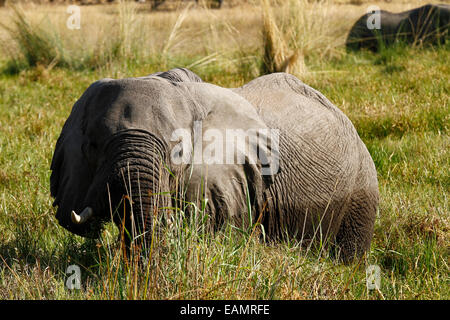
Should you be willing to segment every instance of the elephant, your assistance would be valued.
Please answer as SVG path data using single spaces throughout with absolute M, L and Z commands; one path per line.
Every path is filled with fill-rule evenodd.
M 349 51 L 356 51 L 364 48 L 373 51 L 379 51 L 381 47 L 388 47 L 399 41 L 412 44 L 424 43 L 425 44 L 443 44 L 449 38 L 450 18 L 450 5 L 442 4 L 436 5 L 428 4 L 411 10 L 398 13 L 393 13 L 383 10 L 369 12 L 358 19 L 349 32 L 346 42 L 346 46 Z
M 347 262 L 361 256 L 370 248 L 379 201 L 377 174 L 373 160 L 350 120 L 322 94 L 288 73 L 275 73 L 259 77 L 238 88 L 224 88 L 205 82 L 193 72 L 182 67 L 141 77 L 118 79 L 102 79 L 91 84 L 74 105 L 57 141 L 51 165 L 50 185 L 59 224 L 73 233 L 90 238 L 98 238 L 105 222 L 112 221 L 128 230 L 134 229 L 144 244 L 151 240 L 151 228 L 155 215 L 175 207 L 180 198 L 192 202 L 204 201 L 212 233 L 228 223 L 247 228 L 252 222 L 260 221 L 266 239 L 276 241 L 291 237 L 309 243 L 327 239 L 340 260 Z M 134 239 L 125 240 L 127 248 Z

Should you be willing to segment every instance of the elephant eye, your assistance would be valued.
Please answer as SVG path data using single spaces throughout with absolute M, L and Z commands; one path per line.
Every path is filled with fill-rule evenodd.
M 85 156 L 89 158 L 89 156 L 92 156 L 92 152 L 94 152 L 96 151 L 98 146 L 97 143 L 93 142 L 87 142 L 83 143 L 81 148 L 84 155 Z
M 93 149 L 97 149 L 98 145 L 97 147 L 97 143 L 93 142 L 90 142 L 89 145 L 89 147 Z

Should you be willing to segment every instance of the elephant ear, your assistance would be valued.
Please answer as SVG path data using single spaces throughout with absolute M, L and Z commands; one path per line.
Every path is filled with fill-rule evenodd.
M 193 164 L 188 187 L 188 198 L 196 200 L 208 198 L 208 211 L 213 221 L 230 220 L 240 224 L 248 225 L 250 217 L 254 222 L 263 211 L 264 205 L 264 196 L 279 170 L 278 138 L 276 130 L 269 129 L 256 112 L 256 108 L 245 99 L 229 90 L 208 84 L 192 84 L 196 105 L 203 106 L 207 109 L 203 118 L 194 125 L 194 146 L 191 160 Z M 197 151 L 201 142 L 200 152 Z M 200 131 L 201 135 L 195 132 Z
M 54 201 L 53 206 L 58 206 L 57 217 L 68 216 L 68 212 L 81 209 L 83 199 L 93 178 L 82 152 L 83 134 L 83 125 L 85 112 L 90 100 L 102 85 L 112 79 L 103 79 L 94 83 L 88 88 L 74 105 L 70 115 L 64 125 L 61 133 L 57 141 L 51 165 L 50 190 Z M 70 221 L 62 222 L 67 224 Z

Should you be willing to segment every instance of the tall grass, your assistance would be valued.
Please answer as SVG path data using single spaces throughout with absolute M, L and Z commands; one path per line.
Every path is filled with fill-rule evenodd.
M 217 23 L 218 17 L 213 11 L 200 8 L 192 11 L 192 4 L 188 4 L 180 11 L 155 15 L 140 11 L 137 4 L 127 1 L 119 1 L 117 5 L 111 6 L 104 12 L 82 7 L 81 16 L 81 28 L 77 30 L 69 30 L 62 18 L 67 17 L 65 13 L 53 17 L 41 12 L 32 15 L 17 7 L 12 7 L 8 18 L 2 26 L 6 33 L 3 38 L 4 45 L 2 49 L 8 59 L 8 67 L 5 71 L 15 73 L 37 67 L 45 72 L 56 66 L 76 70 L 97 70 L 119 77 L 123 75 L 123 70 L 129 70 L 141 65 L 149 65 L 149 72 L 181 66 L 189 67 L 197 71 L 207 69 L 211 66 L 225 66 L 230 69 L 242 71 L 253 67 L 257 58 L 244 51 L 243 43 L 234 40 L 238 31 L 232 24 L 235 18 L 231 17 Z M 260 70 L 248 71 L 254 77 Z M 184 26 L 189 19 L 189 27 Z M 188 54 L 179 55 L 187 50 Z M 10 21 L 14 22 L 10 27 Z
M 11 20 L 14 22 L 12 27 L 2 26 L 9 33 L 3 49 L 17 72 L 37 65 L 66 67 L 77 70 L 88 69 L 106 69 L 117 73 L 121 69 L 128 69 L 137 63 L 145 63 L 158 64 L 160 69 L 182 64 L 191 68 L 204 69 L 211 65 L 219 65 L 242 72 L 248 72 L 253 76 L 266 73 L 284 71 L 300 76 L 307 72 L 305 58 L 315 53 L 322 55 L 335 55 L 343 41 L 343 23 L 342 14 L 331 6 L 323 2 L 293 1 L 285 1 L 279 6 L 273 7 L 269 0 L 261 0 L 261 12 L 257 11 L 250 16 L 232 17 L 225 13 L 220 16 L 210 10 L 200 8 L 193 11 L 191 4 L 184 7 L 180 12 L 162 14 L 166 17 L 158 17 L 154 14 L 143 13 L 134 2 L 122 1 L 108 9 L 111 13 L 105 14 L 83 8 L 81 29 L 76 31 L 67 29 L 63 20 L 51 19 L 46 15 L 41 19 L 25 14 L 23 10 L 13 7 Z M 249 39 L 242 36 L 242 21 L 236 19 L 247 19 L 249 24 L 254 20 L 252 31 L 260 41 L 245 41 Z M 185 61 L 173 60 L 174 55 L 179 56 L 180 51 L 189 52 Z M 95 27 L 89 24 L 98 20 Z
M 161 214 L 153 221 L 153 245 L 142 250 L 138 248 L 125 256 L 118 239 L 121 231 L 108 223 L 99 240 L 87 240 L 71 234 L 58 225 L 49 192 L 49 168 L 55 142 L 74 102 L 92 82 L 102 77 L 139 76 L 175 66 L 191 66 L 204 80 L 228 87 L 239 86 L 263 72 L 261 66 L 264 56 L 262 11 L 236 8 L 209 11 L 191 8 L 187 11 L 142 13 L 131 3 L 97 8 L 93 6 L 82 7 L 82 27 L 77 32 L 65 28 L 65 8 L 36 7 L 32 15 L 24 6 L 22 27 L 42 46 L 53 41 L 62 44 L 45 60 L 45 50 L 30 49 L 39 56 L 37 66 L 31 66 L 20 48 L 19 26 L 4 23 L 11 29 L 0 34 L 3 41 L 0 68 L 17 58 L 17 74 L 0 73 L 0 299 L 297 299 L 446 299 L 450 298 L 449 275 L 449 218 L 448 137 L 449 109 L 448 98 L 449 48 L 396 48 L 376 54 L 366 52 L 346 54 L 340 44 L 351 24 L 365 10 L 364 6 L 335 5 L 330 2 L 281 2 L 270 6 L 272 22 L 284 44 L 274 44 L 273 53 L 283 47 L 285 59 L 298 51 L 307 66 L 306 72 L 299 70 L 302 80 L 320 91 L 348 115 L 367 146 L 377 167 L 381 199 L 372 246 L 365 258 L 348 266 L 336 264 L 321 247 L 303 248 L 300 242 L 290 240 L 274 243 L 261 242 L 263 231 L 256 221 L 246 229 L 226 225 L 216 232 L 208 232 L 208 213 L 201 198 L 195 203 L 183 202 L 173 210 L 172 225 Z M 382 281 L 380 291 L 367 290 L 365 268 L 372 264 L 380 265 Z M 81 290 L 68 290 L 65 286 L 67 267 L 74 263 L 82 268 Z M 0 13 L 5 21 L 17 20 L 17 13 L 1 8 Z M 410 9 L 414 4 L 389 4 L 386 9 Z
M 262 30 L 264 53 L 264 68 L 267 73 L 280 72 L 284 71 L 285 67 L 285 62 L 289 59 L 286 55 L 287 47 L 283 36 L 278 28 L 273 16 L 272 10 L 268 1 L 262 1 L 263 15 L 263 26 Z
M 295 0 L 288 0 L 283 2 L 279 12 L 279 18 L 280 28 L 287 39 L 288 46 L 293 49 L 299 51 L 304 56 L 308 56 L 312 54 L 319 54 L 319 56 L 328 58 L 342 55 L 342 49 L 345 43 L 346 33 L 350 27 L 355 14 L 351 11 L 346 10 L 334 5 L 332 1 L 327 0 L 321 1 Z
M 84 278 L 82 290 L 91 292 L 91 298 L 112 299 L 272 299 L 278 296 L 290 297 L 294 292 L 297 298 L 320 297 L 327 292 L 338 297 L 339 290 L 348 285 L 348 279 L 336 282 L 332 286 L 328 277 L 316 277 L 323 269 L 331 270 L 321 262 L 328 256 L 310 247 L 303 253 L 301 244 L 297 242 L 289 242 L 278 246 L 268 243 L 261 245 L 261 226 L 257 220 L 245 227 L 238 227 L 228 224 L 215 232 L 211 232 L 205 199 L 199 199 L 195 202 L 182 202 L 181 208 L 174 208 L 170 223 L 166 222 L 163 214 L 155 214 L 151 229 L 152 245 L 146 249 L 134 247 L 128 256 L 121 248 L 119 242 L 113 240 L 117 230 L 108 228 L 97 244 L 89 265 L 83 266 L 83 273 L 88 275 Z M 302 292 L 298 294 L 298 287 L 302 287 Z M 94 275 L 103 275 L 97 280 Z M 339 265 L 330 269 L 339 269 Z
M 308 68 L 304 60 L 311 56 L 319 59 L 343 56 L 343 47 L 345 43 L 346 31 L 350 26 L 350 21 L 341 9 L 333 5 L 331 1 L 320 1 L 292 0 L 282 1 L 276 6 L 272 6 L 271 0 L 261 0 L 262 14 L 262 20 L 263 62 L 262 73 L 287 72 L 302 78 L 308 74 Z
M 0 27 L 6 29 L 17 46 L 19 52 L 15 52 L 5 41 L 3 48 L 7 51 L 10 59 L 8 68 L 10 72 L 15 72 L 23 68 L 34 67 L 41 65 L 50 68 L 56 65 L 67 65 L 68 61 L 66 59 L 65 54 L 59 34 L 41 25 L 32 24 L 27 18 L 22 9 L 13 6 L 12 8 L 14 15 L 12 19 L 12 26 L 1 23 Z
M 28 13 L 18 6 L 11 6 L 11 16 L 12 26 L 6 23 L 1 25 L 7 32 L 9 37 L 4 42 L 4 49 L 10 61 L 9 72 L 15 72 L 32 67 L 41 66 L 48 68 L 56 66 L 77 70 L 101 68 L 108 67 L 116 63 L 125 63 L 132 59 L 139 59 L 142 52 L 138 50 L 139 39 L 142 34 L 137 32 L 139 20 L 136 20 L 136 12 L 135 7 L 132 3 L 125 1 L 119 1 L 117 8 L 117 16 L 97 24 L 96 35 L 90 45 L 85 33 L 67 29 L 66 24 L 59 21 L 51 21 L 46 14 L 41 20 Z

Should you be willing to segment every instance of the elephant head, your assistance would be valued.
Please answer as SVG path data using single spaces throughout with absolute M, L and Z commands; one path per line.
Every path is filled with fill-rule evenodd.
M 175 69 L 167 72 L 157 73 L 146 77 L 115 80 L 105 79 L 93 83 L 75 104 L 57 142 L 51 166 L 51 194 L 55 198 L 54 206 L 58 206 L 56 217 L 63 227 L 76 234 L 87 237 L 98 237 L 104 223 L 112 219 L 119 226 L 123 226 L 129 230 L 136 230 L 138 235 L 147 234 L 147 240 L 153 215 L 158 213 L 158 208 L 171 206 L 172 196 L 166 193 L 176 191 L 173 175 L 190 169 L 195 172 L 201 172 L 200 165 L 192 166 L 192 150 L 180 150 L 180 141 L 174 139 L 174 133 L 181 129 L 192 131 L 195 123 L 201 122 L 205 131 L 209 128 L 266 128 L 259 119 L 253 106 L 243 98 L 226 89 L 202 82 L 200 78 L 186 69 Z M 253 204 L 260 204 L 262 190 L 270 180 L 261 174 L 262 162 L 247 155 L 243 163 L 227 164 L 227 178 L 222 180 L 222 168 L 212 166 L 209 174 L 211 178 L 210 196 L 232 194 L 233 190 L 249 184 Z M 189 161 L 173 162 L 173 149 L 187 157 Z M 211 213 L 224 209 L 214 201 L 209 202 Z M 233 203 L 241 207 L 245 206 L 246 198 L 244 194 Z M 194 174 L 190 182 L 200 182 L 199 175 Z M 270 147 L 270 143 L 265 146 L 250 146 L 265 150 Z M 195 144 L 192 139 L 188 145 Z

